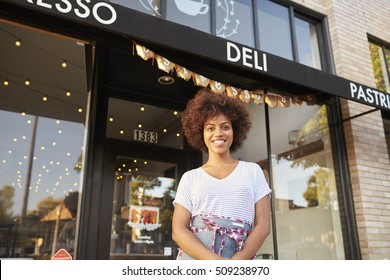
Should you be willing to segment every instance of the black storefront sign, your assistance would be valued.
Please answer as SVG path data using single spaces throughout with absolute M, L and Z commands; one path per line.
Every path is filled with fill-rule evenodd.
M 382 92 L 358 83 L 267 53 L 209 34 L 184 26 L 111 3 L 103 1 L 75 0 L 6 0 L 5 2 L 12 3 L 30 9 L 68 19 L 81 24 L 123 35 L 161 49 L 162 51 L 167 50 L 167 55 L 171 54 L 174 63 L 175 52 L 181 54 L 181 58 L 188 56 L 188 58 L 197 57 L 212 64 L 217 64 L 226 71 L 239 72 L 244 79 L 243 86 L 247 83 L 249 89 L 268 86 L 298 95 L 328 94 L 338 96 L 365 104 L 384 110 L 390 111 L 390 97 L 389 93 Z M 225 65 L 230 65 L 229 70 Z M 248 77 L 252 82 L 247 82 Z

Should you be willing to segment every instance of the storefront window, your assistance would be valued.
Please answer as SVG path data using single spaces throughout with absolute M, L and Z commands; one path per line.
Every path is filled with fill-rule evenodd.
M 74 258 L 79 195 L 82 188 L 82 180 L 84 157 L 85 122 L 88 96 L 86 88 L 85 43 L 29 29 L 16 25 L 0 22 L 1 39 L 0 44 L 0 77 L 2 81 L 0 96 L 0 228 L 0 258 L 23 258 L 48 259 L 60 249 L 64 249 Z
M 303 64 L 317 69 L 321 69 L 321 63 L 319 51 L 318 41 L 316 29 L 316 25 L 302 19 L 295 17 L 295 25 L 296 37 L 298 52 L 298 61 Z
M 167 1 L 166 5 L 166 19 L 180 24 L 188 26 L 192 28 L 200 30 L 204 32 L 211 33 L 211 28 L 210 5 L 210 0 L 195 1 L 191 0 L 174 0 L 172 1 Z
M 382 47 L 378 44 L 372 43 L 374 42 L 369 42 L 369 46 L 374 74 L 375 77 L 376 87 L 378 89 L 381 91 L 386 92 L 386 91 L 390 92 L 390 48 Z
M 220 37 L 247 45 L 248 46 L 254 47 L 254 29 L 253 18 L 252 1 L 242 0 L 236 1 L 219 1 L 216 7 L 216 27 L 215 34 Z
M 108 1 L 117 4 L 148 14 L 155 16 L 161 17 L 161 0 L 131 0 L 133 1 L 125 0 L 112 0 Z
M 270 1 L 268 0 L 257 0 L 257 8 L 258 6 L 257 16 L 259 28 L 259 33 L 260 49 L 267 52 L 283 57 L 287 59 L 293 60 L 293 54 L 291 40 L 291 35 L 288 8 Z
M 272 151 L 272 168 L 274 192 L 275 212 L 279 259 L 345 259 L 344 252 L 341 225 L 336 186 L 331 144 L 326 111 L 326 106 L 305 106 L 300 107 L 276 108 L 270 110 L 271 143 Z

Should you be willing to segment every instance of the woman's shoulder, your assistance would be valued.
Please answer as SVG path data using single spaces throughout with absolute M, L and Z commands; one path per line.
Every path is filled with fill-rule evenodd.
M 197 168 L 195 168 L 187 171 L 183 174 L 182 178 L 184 178 L 189 179 L 198 177 L 200 172 L 201 172 L 201 168 L 199 167 Z
M 261 169 L 259 165 L 260 164 L 258 164 L 254 162 L 252 162 L 240 160 L 239 163 L 243 168 L 247 168 L 255 170 L 257 169 L 257 170 Z

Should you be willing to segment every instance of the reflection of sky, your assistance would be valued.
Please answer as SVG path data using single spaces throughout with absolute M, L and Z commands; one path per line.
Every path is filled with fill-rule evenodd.
M 273 162 L 273 180 L 274 192 L 275 198 L 280 199 L 292 199 L 296 205 L 303 206 L 307 206 L 307 201 L 303 197 L 303 192 L 307 189 L 308 185 L 307 183 L 309 178 L 313 175 L 315 170 L 319 169 L 319 166 L 315 166 L 307 168 L 306 169 L 300 166 L 291 169 L 291 163 L 293 162 L 283 159 L 278 162 L 280 163 Z
M 174 179 L 170 178 L 160 177 L 157 178 L 161 181 L 161 185 L 160 187 L 156 187 L 152 189 L 149 189 L 145 190 L 145 195 L 149 195 L 153 197 L 161 198 L 163 197 L 165 192 L 167 191 L 170 186 L 171 188 L 173 181 L 174 183 Z
M 55 198 L 63 198 L 67 192 L 79 190 L 80 181 L 80 174 L 74 168 L 82 151 L 84 132 L 84 128 L 83 124 L 39 117 L 37 127 L 35 147 L 33 157 L 28 207 L 28 211 L 35 209 L 38 203 L 44 199 L 51 196 Z M 26 183 L 32 134 L 33 129 L 34 117 L 29 115 L 22 116 L 22 114 L 0 111 L 0 189 L 7 185 L 13 186 L 15 193 L 13 211 L 13 215 L 18 215 L 22 205 L 24 187 Z

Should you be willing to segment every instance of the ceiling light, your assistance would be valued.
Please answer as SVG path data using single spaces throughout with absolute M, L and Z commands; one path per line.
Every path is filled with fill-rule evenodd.
M 18 39 L 15 43 L 15 44 L 17 47 L 21 46 L 21 39 Z
M 42 100 L 46 102 L 48 99 L 48 98 L 45 94 L 42 99 Z
M 140 109 L 142 112 L 145 111 L 145 107 L 142 106 Z
M 169 85 L 174 83 L 175 81 L 173 77 L 169 76 L 162 76 L 158 78 L 158 82 L 163 85 Z
M 67 66 L 67 62 L 68 61 L 64 60 L 61 65 L 63 67 L 61 68 L 66 68 Z
M 80 106 L 78 109 L 79 114 L 80 113 L 84 112 L 83 111 L 83 110 Z
M 25 82 L 25 85 L 28 86 L 30 85 L 30 80 L 28 78 Z
M 114 119 L 111 115 L 109 118 L 109 122 L 113 122 L 114 120 Z
M 71 96 L 71 93 L 69 89 L 66 93 L 66 96 L 69 96 L 67 97 Z
M 9 80 L 7 79 L 3 82 L 4 86 L 8 86 L 9 84 Z

